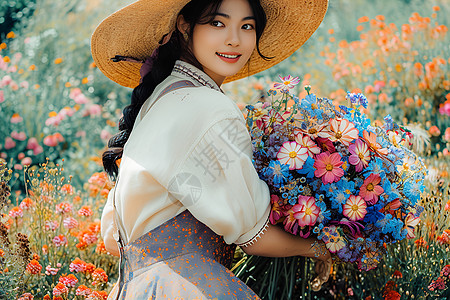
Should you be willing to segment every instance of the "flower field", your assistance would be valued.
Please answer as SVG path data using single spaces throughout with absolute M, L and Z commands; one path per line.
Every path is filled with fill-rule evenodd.
M 113 185 L 102 170 L 101 155 L 109 138 L 116 133 L 121 111 L 130 100 L 131 91 L 113 84 L 97 69 L 90 56 L 89 37 L 98 22 L 116 8 L 126 4 L 123 0 L 109 1 L 106 9 L 104 1 L 58 1 L 40 0 L 34 6 L 35 12 L 0 37 L 0 299 L 105 299 L 118 277 L 118 258 L 107 253 L 100 235 L 100 216 L 108 194 Z M 311 85 L 313 94 L 329 97 L 336 104 L 348 105 L 347 93 L 363 93 L 367 98 L 367 108 L 360 108 L 374 124 L 382 127 L 387 114 L 410 134 L 392 133 L 390 141 L 408 146 L 425 161 L 427 173 L 424 180 L 424 192 L 415 196 L 424 210 L 412 237 L 384 246 L 385 255 L 374 270 L 362 271 L 352 264 L 335 263 L 329 281 L 316 293 L 308 285 L 314 274 L 312 261 L 303 259 L 298 261 L 298 279 L 262 277 L 256 281 L 249 275 L 248 269 L 281 268 L 275 261 L 249 259 L 240 251 L 235 252 L 236 261 L 245 261 L 235 272 L 265 299 L 280 299 L 281 295 L 322 299 L 409 299 L 450 298 L 450 32 L 450 3 L 446 1 L 364 1 L 330 0 L 330 7 L 322 26 L 303 47 L 281 64 L 258 75 L 225 85 L 223 89 L 238 105 L 247 118 L 245 106 L 267 96 L 266 91 L 274 88 L 279 74 L 297 76 L 301 81 L 291 91 L 300 99 L 305 99 L 308 93 L 303 87 Z M 362 144 L 349 148 L 355 166 L 364 164 Z M 406 170 L 415 168 L 416 164 L 405 161 L 400 167 Z

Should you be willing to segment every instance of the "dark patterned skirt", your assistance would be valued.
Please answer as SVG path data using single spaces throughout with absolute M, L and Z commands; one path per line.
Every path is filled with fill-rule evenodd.
M 109 295 L 108 299 L 246 299 L 260 299 L 257 295 L 241 281 L 228 269 L 231 265 L 235 246 L 226 244 L 223 239 L 197 220 L 186 210 L 133 242 L 127 245 L 121 249 L 122 256 L 119 280 Z

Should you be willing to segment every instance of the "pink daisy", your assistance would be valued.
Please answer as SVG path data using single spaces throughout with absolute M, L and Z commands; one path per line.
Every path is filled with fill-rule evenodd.
M 308 155 L 313 158 L 315 155 L 319 154 L 321 150 L 312 139 L 308 136 L 301 133 L 297 133 L 295 137 L 295 141 L 299 144 L 301 145 L 308 150 Z
M 359 196 L 350 195 L 346 202 L 343 206 L 343 215 L 347 217 L 353 221 L 363 220 L 367 212 L 366 207 L 367 209 L 367 205 L 365 201 Z
M 359 139 L 357 140 L 356 140 L 355 144 L 351 144 L 348 149 L 349 151 L 352 155 L 350 155 L 349 160 L 350 164 L 355 165 L 355 168 L 357 172 L 361 172 L 363 168 L 368 166 L 368 162 L 370 161 L 370 152 L 368 147 L 364 142 Z
M 301 169 L 308 156 L 308 150 L 299 144 L 294 141 L 286 141 L 282 146 L 279 151 L 277 155 L 277 159 L 283 164 L 289 164 L 289 170 Z
M 359 196 L 361 196 L 367 203 L 371 205 L 375 204 L 378 200 L 378 196 L 382 194 L 384 190 L 381 186 L 377 185 L 381 182 L 381 177 L 377 174 L 372 173 L 365 179 L 363 184 L 360 189 Z
M 309 197 L 300 195 L 298 198 L 298 203 L 291 208 L 294 212 L 294 218 L 296 218 L 300 227 L 313 225 L 315 224 L 320 212 L 320 207 L 316 206 L 314 197 Z
M 314 168 L 316 168 L 314 175 L 319 178 L 321 177 L 324 184 L 326 184 L 339 181 L 344 174 L 344 170 L 340 167 L 345 163 L 341 160 L 340 154 L 336 152 L 331 154 L 325 152 L 317 155 L 314 164 Z
M 299 83 L 300 81 L 299 77 L 295 77 L 295 78 L 290 75 L 289 75 L 285 77 L 278 76 L 282 82 L 280 83 L 276 82 L 274 85 L 274 88 L 283 90 L 287 90 L 291 89 Z

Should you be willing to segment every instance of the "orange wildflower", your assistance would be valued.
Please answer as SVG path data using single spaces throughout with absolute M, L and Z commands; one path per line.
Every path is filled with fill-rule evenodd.
M 436 126 L 431 126 L 429 130 L 429 133 L 433 136 L 439 136 L 441 133 L 438 127 Z
M 0 45 L 0 49 L 6 49 L 7 47 L 6 43 L 1 43 Z
M 89 67 L 92 68 L 96 68 L 96 66 L 95 62 L 92 62 Z
M 438 6 L 433 6 L 433 11 L 434 11 L 437 12 L 435 11 L 440 11 L 440 7 Z
M 86 77 L 84 77 L 81 82 L 83 84 L 87 84 L 89 81 L 90 80 Z
M 360 17 L 358 20 L 358 23 L 362 23 L 367 22 L 369 21 L 369 17 L 365 16 L 362 16 L 364 17 Z
M 331 34 L 329 35 L 334 34 L 334 28 L 333 30 L 332 28 L 328 30 L 328 33 Z
M 383 15 L 378 15 L 374 18 L 380 21 L 384 21 L 385 20 L 385 16 Z
M 99 283 L 106 283 L 108 280 L 108 276 L 105 271 L 101 268 L 97 268 L 92 274 L 93 281 L 92 284 L 95 285 Z
M 32 64 L 34 65 L 29 66 L 29 70 L 34 71 L 36 69 L 36 65 Z
M 414 100 L 410 97 L 408 98 L 406 98 L 404 102 L 405 106 L 408 107 L 413 105 L 414 104 Z
M 42 269 L 42 267 L 38 261 L 34 259 L 32 259 L 28 264 L 26 267 L 26 271 L 32 275 L 36 275 L 40 273 Z
M 9 63 L 10 62 L 10 58 L 8 56 L 4 56 L 3 59 L 4 62 Z
M 348 46 L 348 42 L 345 40 L 341 40 L 339 43 L 339 47 L 342 48 L 347 48 Z
M 63 59 L 61 58 L 56 58 L 54 61 L 55 64 L 61 64 L 63 61 Z
M 6 36 L 6 38 L 10 39 L 11 37 L 11 39 L 16 37 L 15 33 L 13 31 L 9 32 Z
M 424 237 L 421 237 L 414 242 L 417 248 L 423 248 L 427 247 L 428 248 L 427 242 L 422 238 Z
M 359 24 L 356 28 L 357 31 L 361 31 L 364 30 L 364 26 L 360 25 Z
M 388 97 L 386 93 L 380 93 L 378 97 L 378 100 L 381 102 L 388 102 Z
M 65 192 L 67 194 L 72 195 L 74 193 L 74 189 L 72 185 L 68 184 L 64 184 L 61 188 L 61 191 Z

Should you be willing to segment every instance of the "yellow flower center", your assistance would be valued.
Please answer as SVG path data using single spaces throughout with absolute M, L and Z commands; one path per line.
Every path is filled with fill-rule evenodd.
M 312 212 L 311 208 L 307 207 L 309 208 L 306 208 L 305 213 L 307 215 L 311 215 L 312 213 Z
M 333 169 L 333 165 L 331 164 L 327 164 L 326 167 L 327 172 L 328 171 L 332 171 Z
M 276 121 L 276 116 L 275 118 L 274 116 L 270 118 L 270 122 L 273 123 Z
M 366 189 L 369 191 L 373 191 L 374 189 L 374 185 L 371 183 L 368 184 Z
M 286 81 L 285 80 L 284 85 L 288 85 L 292 82 L 289 81 Z
M 318 109 L 318 108 L 317 104 L 313 103 L 311 105 L 312 110 L 313 109 Z
M 295 151 L 291 151 L 289 154 L 290 159 L 291 158 L 293 158 L 297 157 L 297 153 Z
M 358 205 L 354 204 L 354 206 L 353 204 L 351 208 L 353 212 L 354 210 L 355 212 L 358 211 L 358 207 L 359 209 Z
M 342 137 L 342 133 L 339 131 L 338 131 L 335 136 L 337 140 L 338 139 L 341 139 Z
M 364 159 L 364 154 L 363 153 L 359 153 L 358 156 L 360 159 Z
M 309 134 L 313 134 L 317 133 L 317 130 L 314 128 L 310 128 L 308 131 Z

